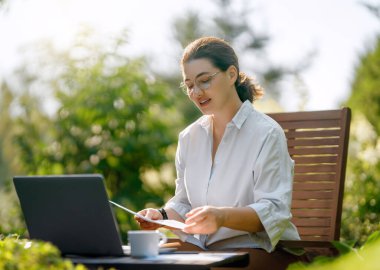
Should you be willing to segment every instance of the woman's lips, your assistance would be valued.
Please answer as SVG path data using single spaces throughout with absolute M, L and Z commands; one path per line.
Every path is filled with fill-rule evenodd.
M 209 102 L 210 104 L 211 99 L 209 98 L 207 99 L 199 100 L 199 104 L 202 106 L 204 106 L 208 104 Z

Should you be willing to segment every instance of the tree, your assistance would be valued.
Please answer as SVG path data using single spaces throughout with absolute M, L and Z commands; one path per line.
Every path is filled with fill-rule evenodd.
M 22 221 L 20 210 L 16 203 L 17 199 L 11 184 L 11 177 L 19 170 L 18 155 L 12 142 L 15 131 L 15 120 L 12 116 L 13 110 L 13 104 L 16 98 L 15 94 L 12 92 L 7 83 L 3 82 L 0 86 L 0 167 L 0 233 L 6 234 L 9 233 L 22 233 L 25 229 L 25 225 Z
M 11 113 L 11 106 L 13 99 L 13 95 L 6 83 L 5 82 L 0 85 L 0 120 L 1 118 L 0 125 L 0 185 L 4 185 L 6 181 L 11 175 L 11 161 L 12 160 L 8 159 L 9 153 L 8 155 L 9 150 L 9 146 L 11 134 L 11 130 L 9 128 L 11 125 L 12 119 L 10 115 Z
M 21 106 L 21 112 L 18 117 L 18 131 L 15 141 L 21 152 L 21 158 L 24 170 L 30 174 L 53 174 L 100 173 L 105 176 L 109 194 L 115 200 L 133 209 L 137 210 L 149 205 L 160 206 L 173 190 L 173 167 L 165 164 L 172 163 L 179 124 L 182 120 L 173 103 L 173 97 L 167 85 L 157 80 L 147 71 L 145 60 L 126 57 L 123 53 L 127 48 L 127 37 L 123 35 L 103 45 L 95 44 L 92 34 L 87 33 L 70 50 L 58 52 L 51 46 L 41 46 L 40 55 L 32 59 L 33 67 L 30 62 L 23 64 L 23 69 L 19 70 L 18 75 L 24 89 L 41 89 L 45 92 L 55 93 L 55 99 L 58 103 L 57 113 L 47 114 L 40 106 L 41 100 L 35 94 L 36 102 L 30 106 Z M 117 211 L 123 233 L 134 224 L 132 216 Z M 165 174 L 170 174 L 170 183 L 164 179 Z
M 344 201 L 342 233 L 343 238 L 348 239 L 354 239 L 359 241 L 359 243 L 363 243 L 371 232 L 380 229 L 380 138 L 379 140 L 380 131 L 380 37 L 378 37 L 373 48 L 363 54 L 355 71 L 355 75 L 352 85 L 351 95 L 346 103 L 353 111 L 353 118 L 350 139 L 350 143 L 348 161 L 346 187 Z M 379 7 L 376 8 L 372 6 L 372 10 L 379 10 Z
M 241 70 L 246 71 L 248 75 L 255 75 L 256 79 L 265 87 L 267 98 L 275 98 L 279 100 L 280 93 L 279 88 L 279 83 L 284 77 L 291 76 L 295 82 L 295 86 L 303 99 L 307 98 L 305 86 L 300 75 L 311 63 L 312 53 L 302 59 L 302 64 L 296 63 L 294 67 L 274 65 L 269 58 L 265 50 L 270 41 L 270 36 L 257 30 L 255 26 L 248 20 L 253 16 L 254 11 L 251 7 L 251 2 L 247 1 L 214 0 L 214 8 L 208 16 L 202 16 L 199 11 L 191 10 L 184 16 L 175 19 L 173 23 L 173 34 L 175 41 L 178 45 L 178 56 L 188 43 L 200 37 L 210 35 L 219 37 L 224 39 L 232 45 L 239 57 Z M 172 85 L 173 90 L 177 92 L 177 99 L 180 104 L 187 123 L 190 123 L 200 116 L 200 112 L 195 107 L 178 89 L 179 83 L 182 79 L 177 67 L 177 72 L 166 74 L 159 72 L 159 76 Z M 251 63 L 255 63 L 254 68 Z
M 380 113 L 380 80 L 378 76 L 380 75 L 380 37 L 379 37 L 374 48 L 360 58 L 360 62 L 355 72 L 355 78 L 353 82 L 351 95 L 349 99 L 348 104 L 362 113 L 363 113 L 368 120 L 374 127 L 377 134 L 380 134 L 380 123 L 379 119 Z

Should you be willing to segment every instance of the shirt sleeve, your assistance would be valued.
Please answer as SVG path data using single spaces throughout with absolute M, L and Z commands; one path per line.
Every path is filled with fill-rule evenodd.
M 186 149 L 185 144 L 181 138 L 181 134 L 179 135 L 179 141 L 176 153 L 175 163 L 177 176 L 176 183 L 175 195 L 166 203 L 166 207 L 170 208 L 177 212 L 183 219 L 186 219 L 185 214 L 191 210 L 191 205 L 188 199 L 185 183 L 184 181 L 185 169 L 186 168 L 185 163 Z
M 292 192 L 293 176 L 294 162 L 289 156 L 286 142 L 286 138 L 282 130 L 274 128 L 269 133 L 263 144 L 262 148 L 253 168 L 254 182 L 254 203 L 248 206 L 255 210 L 266 231 L 250 234 L 254 241 L 260 244 L 263 248 L 269 252 L 273 251 L 285 230 L 291 225 L 290 221 L 291 217 L 290 209 Z

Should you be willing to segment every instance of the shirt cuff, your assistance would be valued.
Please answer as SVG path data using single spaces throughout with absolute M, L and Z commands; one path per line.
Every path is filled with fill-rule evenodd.
M 192 208 L 188 205 L 183 203 L 173 202 L 175 201 L 168 201 L 170 202 L 166 203 L 165 207 L 173 209 L 176 212 L 185 220 L 186 220 L 186 218 L 185 214 L 189 212 L 191 209 Z
M 283 232 L 284 231 L 278 221 L 273 215 L 273 211 L 270 211 L 270 205 L 263 203 L 256 203 L 247 206 L 251 207 L 257 214 L 265 230 L 265 231 L 250 234 L 252 239 L 256 242 L 260 244 L 267 252 L 272 252 L 280 239 Z

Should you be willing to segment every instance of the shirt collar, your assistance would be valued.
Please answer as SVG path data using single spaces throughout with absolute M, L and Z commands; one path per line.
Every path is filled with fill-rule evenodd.
M 248 116 L 253 109 L 252 105 L 249 100 L 246 100 L 241 106 L 238 111 L 233 118 L 230 124 L 234 124 L 239 130 L 243 124 L 248 117 Z M 200 124 L 207 132 L 211 129 L 210 128 L 212 122 L 212 118 L 210 115 L 206 115 L 204 116 L 203 116 L 200 122 Z
M 239 130 L 243 124 L 246 120 L 253 109 L 252 105 L 249 100 L 246 100 L 241 106 L 240 108 L 231 121 Z
M 212 116 L 210 115 L 204 115 L 201 120 L 200 123 L 201 127 L 205 129 L 207 133 L 209 133 L 212 121 Z

